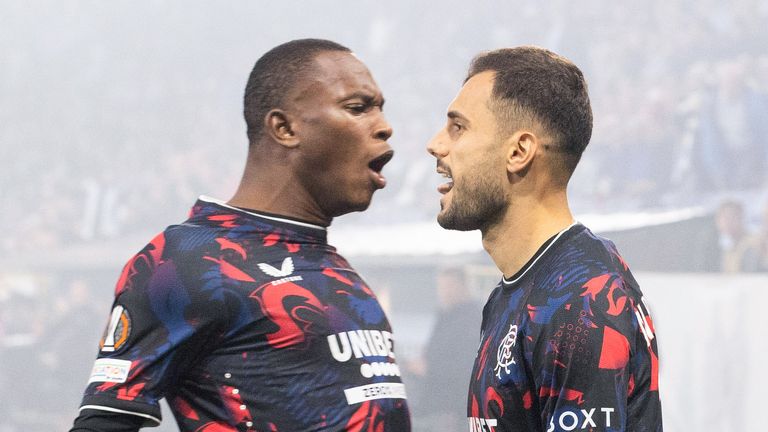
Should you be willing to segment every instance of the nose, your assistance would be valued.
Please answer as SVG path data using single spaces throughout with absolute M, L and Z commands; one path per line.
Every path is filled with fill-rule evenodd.
M 380 114 L 380 118 L 377 123 L 376 128 L 374 133 L 374 137 L 378 140 L 386 141 L 393 135 L 393 130 L 391 126 L 383 114 Z
M 436 133 L 428 143 L 426 149 L 428 153 L 438 159 L 444 158 L 447 154 L 447 147 L 441 143 L 443 143 L 442 134 L 442 131 Z

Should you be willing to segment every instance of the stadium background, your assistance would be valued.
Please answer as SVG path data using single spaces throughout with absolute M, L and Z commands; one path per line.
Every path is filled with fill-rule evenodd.
M 242 90 L 253 62 L 266 50 L 289 39 L 322 36 L 348 45 L 368 64 L 388 100 L 385 112 L 394 128 L 395 159 L 385 168 L 390 186 L 377 194 L 369 211 L 336 219 L 329 237 L 371 283 L 389 309 L 401 364 L 419 357 L 435 317 L 435 272 L 446 266 L 462 266 L 474 295 L 482 303 L 499 276 L 481 250 L 478 233 L 444 233 L 432 222 L 438 207 L 434 163 L 423 147 L 443 122 L 445 108 L 459 87 L 471 57 L 480 50 L 524 44 L 542 45 L 565 55 L 582 68 L 590 84 L 595 120 L 594 135 L 570 188 L 570 199 L 578 219 L 616 240 L 646 293 L 660 338 L 662 396 L 666 431 L 762 431 L 763 366 L 768 350 L 764 334 L 768 324 L 768 274 L 721 274 L 717 269 L 718 240 L 713 221 L 713 211 L 724 198 L 743 202 L 749 227 L 759 231 L 768 194 L 768 3 L 760 0 L 651 0 L 639 3 L 587 1 L 519 2 L 306 1 L 267 2 L 2 0 L 0 8 L 0 224 L 0 432 L 64 430 L 74 416 L 107 315 L 112 290 L 122 264 L 157 231 L 184 218 L 199 193 L 228 199 L 240 176 L 247 146 L 241 112 Z M 159 431 L 176 430 L 168 413 Z M 414 378 L 410 393 L 429 394 Z M 427 422 L 415 417 L 417 431 L 430 430 Z

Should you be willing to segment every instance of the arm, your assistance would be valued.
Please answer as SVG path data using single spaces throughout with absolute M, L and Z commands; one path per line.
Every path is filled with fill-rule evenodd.
M 199 294 L 196 286 L 190 286 L 182 281 L 182 273 L 187 270 L 173 262 L 173 256 L 160 259 L 160 251 L 163 243 L 161 235 L 128 263 L 117 286 L 115 301 L 82 402 L 80 415 L 75 422 L 75 430 L 109 430 L 96 425 L 108 425 L 118 431 L 135 431 L 142 425 L 158 425 L 161 420 L 159 401 L 180 376 L 184 376 L 189 365 L 207 345 L 208 338 L 213 334 L 218 314 L 210 313 L 218 304 Z
M 532 369 L 540 408 L 542 429 L 548 432 L 576 430 L 609 431 L 625 431 L 628 423 L 628 401 L 633 391 L 648 385 L 643 378 L 651 375 L 651 366 L 646 357 L 635 357 L 639 349 L 647 351 L 645 339 L 639 329 L 639 322 L 635 316 L 636 300 L 624 290 L 623 280 L 615 275 L 604 275 L 595 278 L 577 289 L 580 294 L 561 307 L 548 323 L 538 327 L 534 342 Z

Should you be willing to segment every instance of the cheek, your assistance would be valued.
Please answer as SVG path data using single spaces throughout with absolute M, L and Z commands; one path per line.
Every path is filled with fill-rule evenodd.
M 347 170 L 353 170 L 360 171 L 366 167 L 366 141 L 364 135 L 354 130 L 348 130 L 338 134 L 335 144 L 332 148 L 333 160 L 338 169 Z
M 326 129 L 323 134 L 318 134 L 315 140 L 311 143 L 313 156 L 309 162 L 316 170 L 323 169 L 335 170 L 344 165 L 350 160 L 355 152 L 355 136 L 348 131 L 341 128 Z
M 455 180 L 459 180 L 459 182 L 464 182 L 471 181 L 472 177 L 478 175 L 477 155 L 472 153 L 471 149 L 461 148 L 461 149 L 452 153 L 451 158 L 451 172 Z
M 324 187 L 336 189 L 343 187 L 352 183 L 357 183 L 365 172 L 360 158 L 355 152 L 350 149 L 343 149 L 337 146 L 337 149 L 328 152 L 327 158 L 316 166 L 310 169 L 317 174 L 315 181 L 324 182 Z
M 360 121 L 353 121 L 348 119 L 342 120 L 337 119 L 327 123 L 327 129 L 325 134 L 325 141 L 329 141 L 330 148 L 338 152 L 343 152 L 347 153 L 356 149 L 360 149 L 363 145 L 365 138 L 364 124 Z
M 465 154 L 458 154 L 453 162 L 452 171 L 454 179 L 458 179 L 458 183 L 465 183 L 468 185 L 475 185 L 481 182 L 486 183 L 497 181 L 500 174 L 504 169 L 502 165 L 504 160 L 496 160 L 493 155 L 479 150 L 474 152 Z
M 332 183 L 348 183 L 366 174 L 366 146 L 369 142 L 364 122 L 337 116 L 332 118 L 326 117 L 322 129 L 317 129 L 315 135 L 310 137 L 310 143 L 312 155 L 308 160 L 305 167 L 308 173 L 312 173 L 317 177 L 317 181 Z M 335 186 L 331 184 L 325 186 Z

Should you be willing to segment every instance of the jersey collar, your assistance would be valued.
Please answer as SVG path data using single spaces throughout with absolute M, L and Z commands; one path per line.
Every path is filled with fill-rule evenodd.
M 581 226 L 580 222 L 574 221 L 573 223 L 545 241 L 531 258 L 519 271 L 509 278 L 503 276 L 502 279 L 504 285 L 512 285 L 519 281 L 536 263 L 547 251 L 551 249 L 554 244 L 566 233 L 577 226 Z
M 243 213 L 260 218 L 282 223 L 324 231 L 327 231 L 326 227 L 321 226 L 279 215 L 248 209 L 232 206 L 221 200 L 203 195 L 201 195 L 198 200 L 215 204 L 237 212 Z

